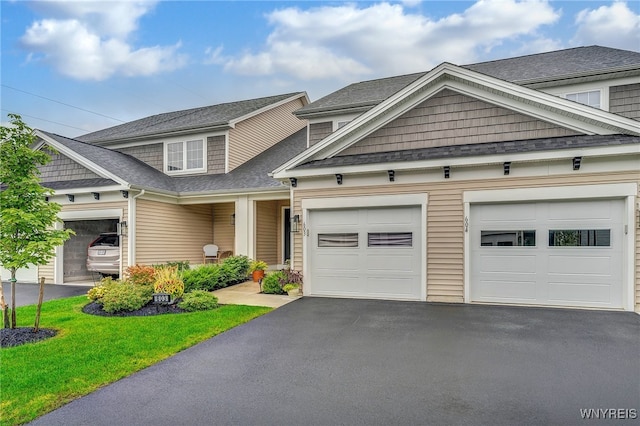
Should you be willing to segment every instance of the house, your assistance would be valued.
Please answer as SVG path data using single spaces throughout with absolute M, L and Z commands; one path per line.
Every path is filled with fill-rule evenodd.
M 39 130 L 39 147 L 46 145 L 57 151 L 50 163 L 41 168 L 41 182 L 56 191 L 51 200 L 62 204 L 60 216 L 65 226 L 74 230 L 77 234 L 56 250 L 55 257 L 34 273 L 52 283 L 71 283 L 93 279 L 85 265 L 87 247 L 100 233 L 119 231 L 122 269 L 134 264 L 154 264 L 172 261 L 203 262 L 203 245 L 214 243 L 227 254 L 246 254 L 264 260 L 274 267 L 281 266 L 290 255 L 289 232 L 289 188 L 268 175 L 270 171 L 306 148 L 305 123 L 291 113 L 308 104 L 307 94 L 300 92 L 159 114 L 71 139 Z
M 291 214 L 302 226 L 293 239 L 293 268 L 304 270 L 304 295 L 426 301 L 576 307 L 640 311 L 640 222 L 638 190 L 640 182 L 640 53 L 596 46 L 590 46 L 462 66 L 444 63 L 427 72 L 354 83 L 295 111 L 296 116 L 307 121 L 307 149 L 274 170 L 274 177 L 291 186 Z

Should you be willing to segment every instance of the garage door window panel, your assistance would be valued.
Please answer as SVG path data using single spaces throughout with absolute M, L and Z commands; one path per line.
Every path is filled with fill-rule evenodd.
M 318 247 L 321 248 L 325 247 L 342 248 L 350 248 L 348 247 L 357 248 L 358 246 L 358 233 L 324 233 L 322 234 L 318 234 Z
M 399 232 L 389 233 L 377 232 L 375 233 L 368 233 L 368 247 L 387 247 L 385 248 L 394 247 L 413 247 L 413 233 L 409 232 Z
M 481 247 L 536 247 L 536 230 L 521 230 L 517 231 L 511 230 L 486 230 L 481 232 Z
M 549 230 L 549 247 L 610 247 L 611 245 L 610 229 L 600 229 L 598 230 L 590 229 L 584 230 Z

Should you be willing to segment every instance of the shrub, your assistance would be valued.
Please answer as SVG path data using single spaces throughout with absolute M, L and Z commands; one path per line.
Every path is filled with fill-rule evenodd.
M 187 259 L 182 261 L 170 261 L 163 264 L 152 265 L 157 269 L 157 268 L 166 267 L 177 267 L 177 268 L 180 273 L 182 272 L 190 269 L 190 263 Z
M 262 289 L 263 293 L 270 294 L 284 294 L 282 287 L 286 276 L 283 271 L 276 271 L 266 275 L 262 282 Z
M 101 304 L 101 300 L 108 286 L 119 283 L 119 281 L 115 280 L 111 277 L 107 277 L 100 280 L 100 284 L 90 289 L 87 293 L 88 299 L 96 302 Z
M 168 267 L 162 267 L 156 270 L 155 281 L 153 288 L 156 293 L 167 293 L 171 295 L 172 299 L 179 299 L 184 293 L 184 283 L 178 273 L 177 267 Z
M 151 286 L 145 285 L 138 285 L 127 282 L 118 282 L 107 286 L 101 299 L 102 307 L 105 312 L 113 313 L 123 311 L 132 311 L 140 309 L 151 301 L 153 291 Z
M 208 264 L 190 270 L 184 271 L 182 275 L 186 292 L 191 292 L 195 290 L 214 290 L 223 287 L 220 272 L 220 266 L 215 264 Z
M 182 301 L 178 303 L 178 307 L 189 312 L 207 310 L 218 308 L 218 300 L 216 296 L 204 290 L 195 290 L 191 292 L 184 294 Z
M 245 281 L 250 267 L 250 262 L 248 256 L 231 256 L 231 257 L 224 259 L 221 265 L 223 267 L 224 273 L 228 281 L 227 281 L 225 286 Z
M 282 271 L 285 275 L 285 283 L 289 283 L 296 284 L 300 287 L 302 286 L 303 282 L 303 277 L 301 272 L 299 271 L 292 270 L 288 269 L 286 269 Z
M 288 293 L 289 291 L 294 290 L 299 288 L 300 287 L 296 284 L 292 283 L 288 283 L 282 287 L 283 291 Z
M 155 281 L 155 268 L 151 266 L 137 265 L 126 268 L 125 275 L 127 277 L 127 281 L 135 285 L 153 285 Z
M 249 273 L 251 273 L 258 270 L 265 270 L 268 268 L 268 264 L 266 262 L 259 260 L 255 260 L 250 263 L 249 269 Z

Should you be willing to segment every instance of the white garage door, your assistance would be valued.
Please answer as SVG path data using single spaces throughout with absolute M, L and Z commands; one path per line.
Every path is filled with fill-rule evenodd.
M 310 211 L 308 223 L 310 231 L 307 247 L 310 252 L 308 258 L 310 274 L 310 295 L 322 296 L 411 300 L 421 300 L 421 252 L 421 207 L 406 207 L 317 210 Z
M 622 223 L 624 204 L 622 200 L 605 200 L 607 201 L 545 202 L 521 204 L 507 204 L 475 205 L 471 207 L 471 264 L 470 293 L 471 301 L 544 305 L 610 308 L 622 308 L 622 251 L 623 229 Z

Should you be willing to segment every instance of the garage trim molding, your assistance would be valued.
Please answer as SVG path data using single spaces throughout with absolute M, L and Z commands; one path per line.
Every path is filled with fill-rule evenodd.
M 468 191 L 464 191 L 463 196 L 465 225 L 464 240 L 464 303 L 470 303 L 470 290 L 471 256 L 470 237 L 467 227 L 471 212 L 471 204 L 490 203 L 507 203 L 545 201 L 563 200 L 567 201 L 609 199 L 625 199 L 623 224 L 624 228 L 623 257 L 622 261 L 623 267 L 622 283 L 623 287 L 623 309 L 627 311 L 634 311 L 635 287 L 634 255 L 635 251 L 635 235 L 637 231 L 634 223 L 635 217 L 634 208 L 639 186 L 635 183 L 620 183 L 618 184 L 606 184 L 571 186 L 535 188 L 526 188 Z
M 90 210 L 82 210 L 61 212 L 57 215 L 62 221 L 81 220 L 114 219 L 123 220 L 123 209 L 92 209 Z M 54 282 L 57 284 L 64 284 L 63 267 L 64 262 L 63 255 L 64 251 L 62 245 L 55 248 L 54 273 Z M 62 229 L 62 223 L 58 222 L 55 225 L 56 229 Z M 122 259 L 122 245 L 120 245 L 120 259 Z M 121 261 L 120 270 L 121 275 L 123 266 Z
M 303 287 L 303 294 L 309 294 L 313 284 L 309 268 L 310 247 L 308 246 L 308 242 L 310 233 L 306 226 L 309 221 L 310 211 L 315 210 L 349 208 L 383 207 L 394 206 L 421 206 L 421 282 L 422 282 L 420 300 L 426 302 L 427 290 L 427 211 L 428 193 L 416 193 L 414 194 L 380 195 L 376 196 L 339 197 L 306 199 L 302 199 L 301 203 L 303 222 L 303 236 L 302 240 L 303 258 L 303 275 L 305 278 L 305 284 Z

